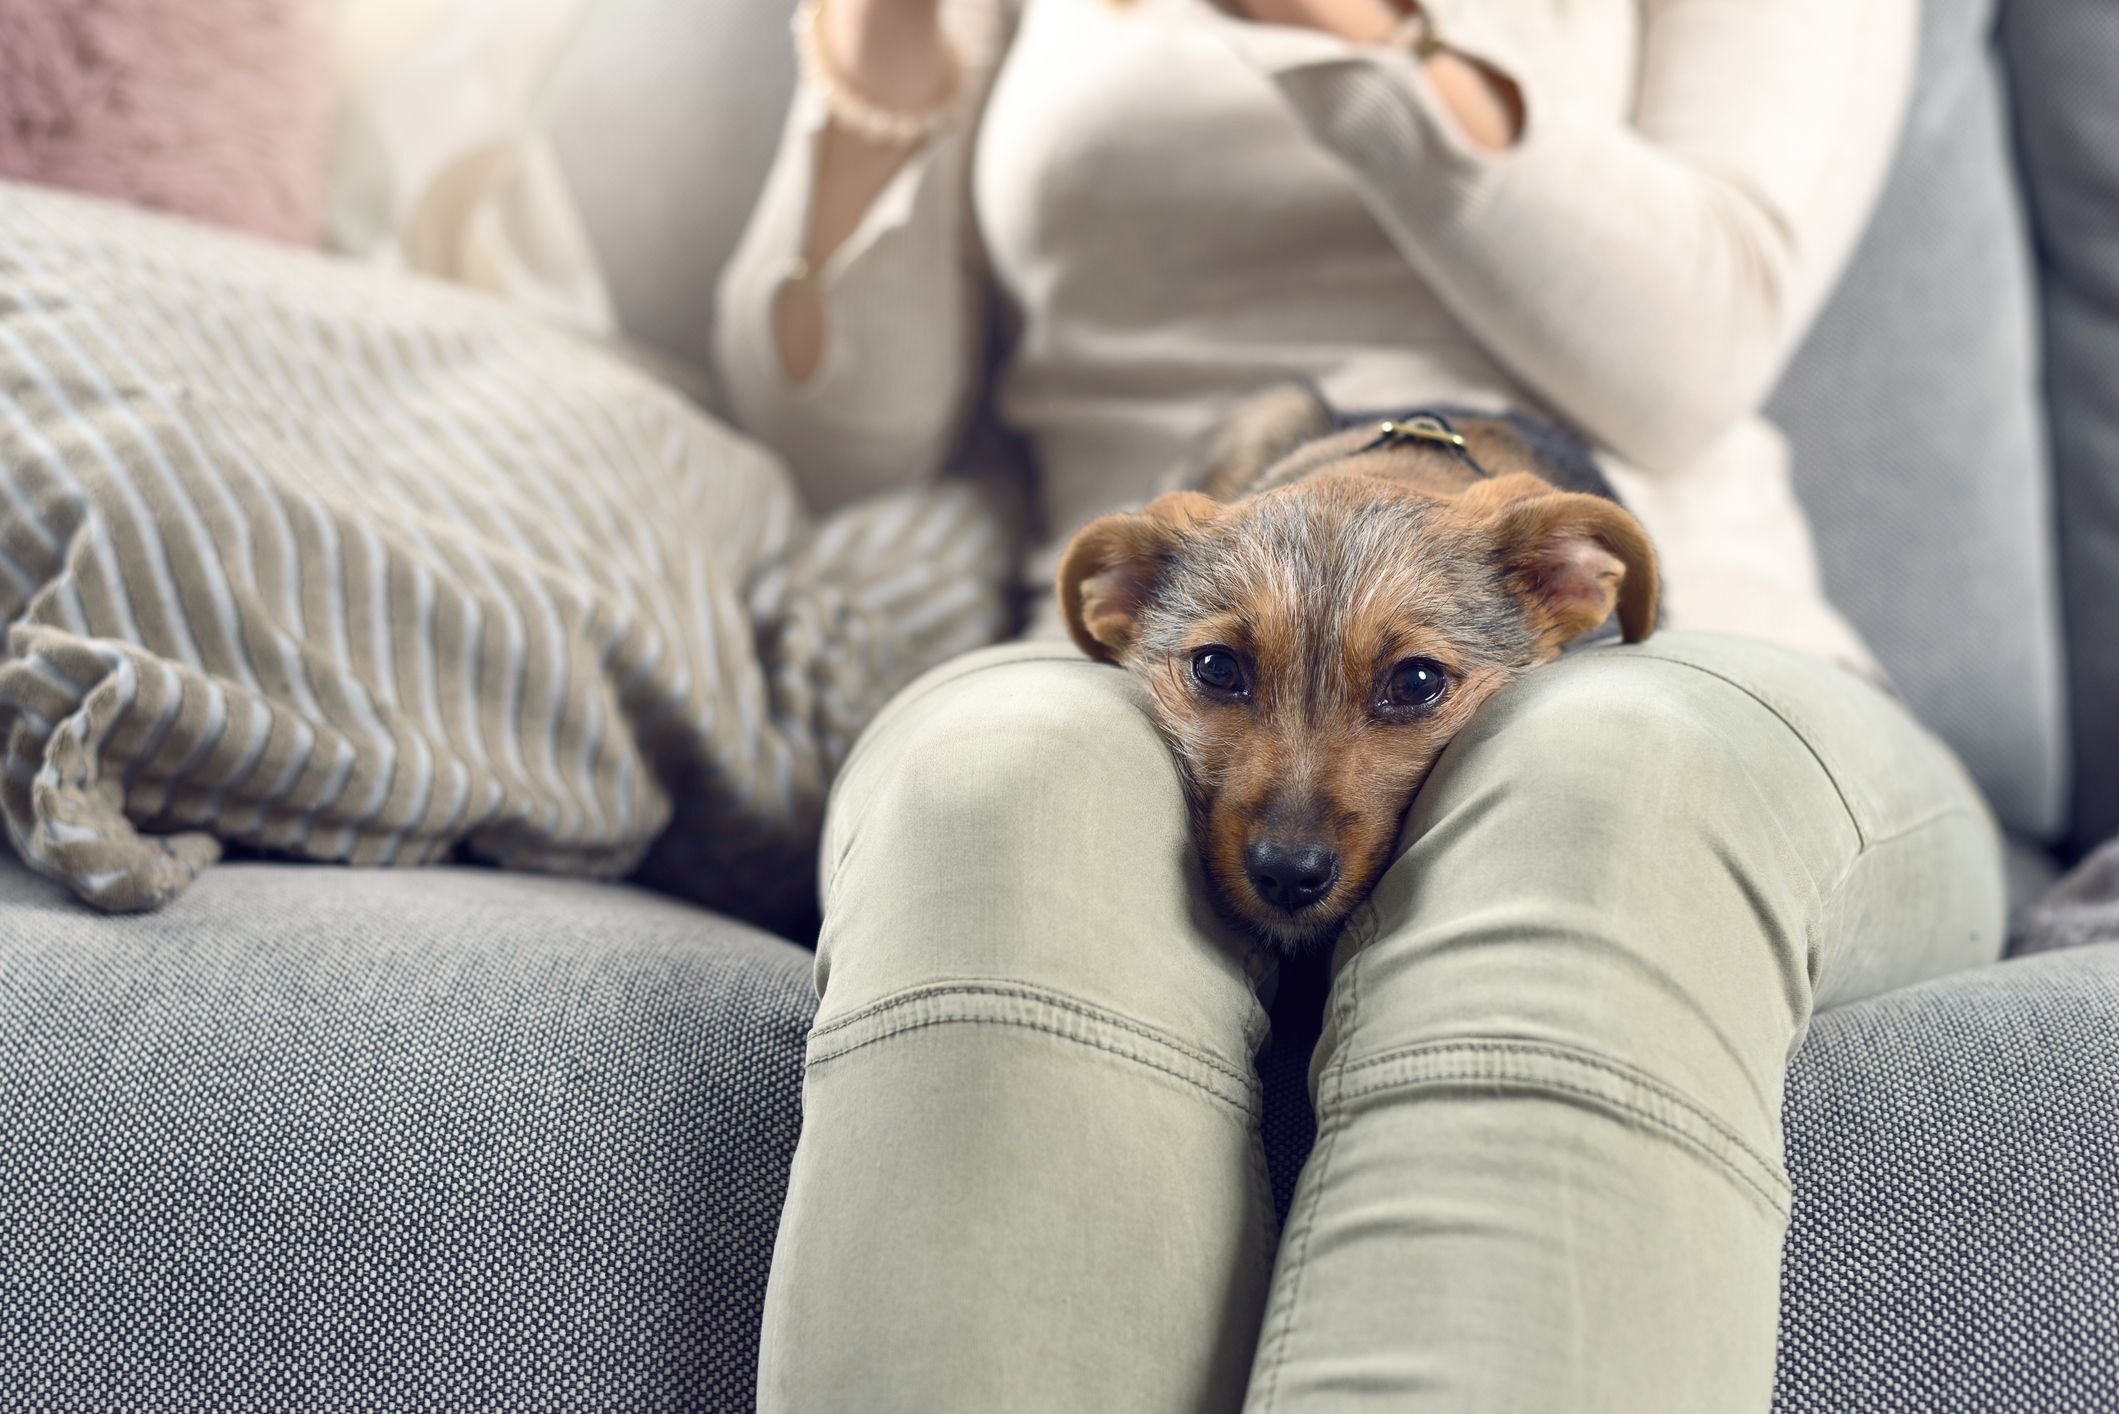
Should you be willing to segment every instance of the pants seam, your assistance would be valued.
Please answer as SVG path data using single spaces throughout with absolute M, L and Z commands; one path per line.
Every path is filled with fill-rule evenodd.
M 1606 1072 L 1625 1083 L 1638 1086 L 1683 1109 L 1764 1166 L 1771 1167 L 1769 1160 L 1715 1115 L 1683 1093 L 1630 1065 L 1570 1047 L 1548 1043 L 1497 1038 L 1425 1043 L 1390 1050 L 1348 1065 L 1349 1076 L 1418 1056 L 1453 1053 L 1537 1055 Z M 1350 1092 L 1356 1097 L 1370 1093 L 1374 1086 L 1362 1086 Z
M 1196 1060 L 1187 1052 L 1165 1045 L 1150 1033 L 1136 1028 L 1118 1036 L 1101 1034 L 1100 1017 L 1073 1009 L 1047 1008 L 1039 997 L 986 997 L 987 1002 L 1029 1001 L 1029 1009 L 1012 1011 L 997 1005 L 977 1006 L 978 995 L 959 996 L 945 989 L 928 988 L 895 1004 L 886 1014 L 874 1015 L 864 1033 L 837 1046 L 820 1046 L 813 1035 L 805 1061 L 806 1071 L 908 1033 L 945 1025 L 994 1025 L 1038 1032 L 1119 1057 L 1182 1082 L 1222 1104 L 1249 1122 L 1256 1122 L 1262 1109 L 1262 1097 L 1256 1079 L 1247 1078 L 1237 1087 L 1213 1083 L 1226 1073 L 1216 1070 L 1204 1076 L 1186 1068 L 1184 1062 Z M 1153 1053 L 1157 1047 L 1177 1052 L 1177 1059 Z
M 1750 699 L 1776 718 L 1805 749 L 1830 784 L 1856 834 L 1858 845 L 1867 845 L 1868 832 L 1836 773 L 1819 752 L 1807 732 L 1794 721 L 1789 711 L 1754 687 L 1716 669 L 1679 657 L 1644 650 L 1636 652 L 1633 656 L 1686 668 L 1722 682 Z
M 1834 905 L 1845 892 L 1863 866 L 1879 852 L 1943 821 L 1956 817 L 1965 817 L 1981 823 L 1989 820 L 1978 807 L 1959 803 L 1938 807 L 1910 821 L 1862 842 L 1851 855 L 1827 888 L 1822 891 L 1806 929 L 1806 948 L 1811 956 L 1822 958 L 1823 942 L 1819 935 L 1824 924 L 1832 915 Z M 1820 990 L 1824 965 L 1820 960 L 1817 972 L 1809 978 L 1813 996 Z M 1835 1001 L 1834 1007 L 1848 1003 Z
M 1024 984 L 977 981 L 946 981 L 909 988 L 813 1028 L 809 1037 L 813 1048 L 820 1039 L 867 1022 L 899 1008 L 942 996 L 975 996 L 1014 999 L 1072 1014 L 1089 1022 L 1127 1032 L 1215 1072 L 1241 1087 L 1254 1084 L 1250 1069 L 1240 1069 L 1153 1026 L 1058 991 Z
M 1359 1062 L 1349 1072 L 1388 1069 L 1400 1072 L 1362 1085 L 1341 1088 L 1342 1099 L 1358 1099 L 1386 1091 L 1466 1084 L 1510 1086 L 1577 1096 L 1626 1113 L 1645 1122 L 1709 1160 L 1757 1194 L 1785 1219 L 1789 1215 L 1790 1197 L 1777 1165 L 1699 1104 L 1632 1067 L 1569 1048 L 1544 1044 L 1496 1040 L 1434 1043 L 1406 1048 Z M 1556 1063 L 1560 1070 L 1586 1070 L 1610 1076 L 1624 1088 L 1618 1093 L 1526 1063 L 1532 1057 Z M 1691 1118 L 1699 1129 L 1677 1122 L 1627 1090 L 1650 1095 Z M 1702 1128 L 1758 1167 L 1754 1174 L 1697 1131 Z M 1479 1057 L 1484 1064 L 1465 1063 L 1469 1057 Z

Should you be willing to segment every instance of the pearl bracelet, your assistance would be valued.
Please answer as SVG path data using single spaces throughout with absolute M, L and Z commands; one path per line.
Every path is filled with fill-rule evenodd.
M 950 79 L 942 99 L 924 112 L 906 112 L 879 106 L 852 86 L 830 54 L 822 33 L 823 0 L 802 0 L 794 16 L 793 31 L 802 81 L 820 95 L 833 121 L 852 135 L 878 145 L 909 147 L 925 143 L 943 130 L 956 115 L 961 84 L 961 65 L 954 55 L 950 55 Z

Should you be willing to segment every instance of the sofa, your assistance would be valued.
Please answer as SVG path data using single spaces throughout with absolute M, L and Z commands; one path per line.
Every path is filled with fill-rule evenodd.
M 758 1317 L 799 1111 L 803 1040 L 813 1005 L 807 947 L 642 887 L 467 866 L 372 870 L 257 860 L 223 863 L 158 912 L 109 917 L 0 857 L 0 1408 L 35 1410 L 734 1410 L 751 1406 Z M 1868 635 L 1904 697 L 1957 748 L 2007 828 L 2017 899 L 2031 901 L 2073 857 L 2119 830 L 2119 11 L 2093 0 L 1930 0 L 1904 152 L 1852 269 L 1775 396 L 1834 596 Z M 2014 959 L 1818 1015 L 1793 1062 L 1784 1110 L 1795 1210 L 1785 1252 L 1777 1411 L 2119 1409 L 2119 938 Z M 699 212 L 695 287 L 683 297 L 611 282 L 627 332 L 697 362 L 710 288 L 773 138 L 754 126 L 716 148 L 714 199 Z M 1290 975 L 1260 1067 L 1268 1091 L 1265 1147 L 1283 1205 L 1311 1135 L 1303 1078 L 1322 979 Z M 687 102 L 785 93 L 784 9 L 749 0 L 716 21 L 706 83 Z M 611 180 L 587 127 L 554 135 L 583 191 Z M 615 260 L 632 235 L 608 205 L 586 227 Z

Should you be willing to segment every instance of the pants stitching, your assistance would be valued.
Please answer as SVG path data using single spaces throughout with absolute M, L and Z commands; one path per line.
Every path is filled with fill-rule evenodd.
M 904 1020 L 877 1034 L 836 1049 L 807 1056 L 804 1069 L 815 1067 L 910 1032 L 947 1024 L 982 1024 L 1008 1026 L 1039 1032 L 1114 1055 L 1178 1080 L 1221 1103 L 1247 1120 L 1255 1119 L 1262 1103 L 1254 1085 L 1247 1085 L 1240 1100 L 1176 1067 L 1106 1040 L 1026 1017 L 1005 1017 L 985 1013 L 957 1012 L 925 1015 Z
M 1469 1068 L 1382 1082 L 1351 1092 L 1347 1098 L 1358 1098 L 1392 1089 L 1414 1089 L 1470 1083 L 1488 1086 L 1515 1085 L 1534 1092 L 1557 1092 L 1576 1095 L 1634 1116 L 1706 1158 L 1759 1196 L 1785 1220 L 1790 1210 L 1788 1195 L 1768 1188 L 1701 1138 L 1648 1107 L 1585 1085 L 1554 1077 L 1523 1074 L 1500 1074 Z M 1737 1147 L 1758 1162 L 1758 1154 L 1740 1139 Z M 1479 1048 L 1439 1047 L 1438 1051 Z M 1774 1165 L 1765 1164 L 1766 1172 L 1773 1173 Z
M 1623 1082 L 1640 1087 L 1681 1108 L 1770 1171 L 1775 1164 L 1719 1118 L 1690 1097 L 1650 1075 L 1624 1063 L 1565 1046 L 1500 1039 L 1449 1042 L 1434 1042 L 1404 1047 L 1365 1059 L 1348 1067 L 1350 1075 L 1412 1057 L 1456 1053 L 1521 1054 L 1538 1055 L 1608 1073 Z M 1357 1097 L 1387 1087 L 1393 1082 L 1383 1082 L 1351 1091 Z
M 1823 924 L 1831 916 L 1833 906 L 1851 883 L 1863 864 L 1884 848 L 1902 841 L 1942 821 L 1959 816 L 1979 821 L 1986 820 L 1978 808 L 1961 804 L 1940 806 L 1860 845 L 1849 858 L 1828 887 L 1823 891 L 1806 931 L 1807 950 L 1812 957 L 1822 957 L 1823 940 L 1819 935 Z M 1811 986 L 1814 995 L 1819 988 L 1820 976 L 1812 975 Z M 1849 1002 L 1834 1002 L 1835 1008 Z
M 1022 984 L 943 982 L 905 990 L 811 1030 L 811 1042 L 876 1016 L 937 996 L 996 996 L 1028 1001 L 1062 1011 L 1133 1034 L 1171 1050 L 1230 1079 L 1241 1087 L 1254 1083 L 1250 1070 L 1241 1070 L 1154 1027 L 1059 992 Z

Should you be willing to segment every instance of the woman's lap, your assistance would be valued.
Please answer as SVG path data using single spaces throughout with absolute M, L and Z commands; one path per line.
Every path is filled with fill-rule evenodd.
M 1772 1269 L 1785 1202 L 1777 1149 L 1780 1068 L 1813 1007 L 1992 957 L 1999 945 L 1999 883 L 1988 824 L 1961 771 L 1893 702 L 1837 668 L 1742 640 L 1668 633 L 1636 647 L 1594 649 L 1538 671 L 1491 702 L 1440 762 L 1409 818 L 1402 853 L 1344 939 L 1313 1083 L 1322 1132 L 1281 1249 L 1250 1395 L 1253 1407 L 1342 1407 L 1504 1383 L 1526 1398 L 1646 1408 L 1631 1368 L 1674 1401 L 1748 1388 L 1771 1351 Z M 1266 964 L 1213 919 L 1191 851 L 1181 788 L 1126 676 L 1052 645 L 1013 645 L 960 659 L 910 687 L 863 738 L 832 801 L 809 1113 L 768 1321 L 768 1351 L 826 1315 L 811 1289 L 864 1256 L 855 1144 L 897 1143 L 893 1182 L 929 1187 L 935 1163 L 954 1177 L 943 1228 L 1001 1210 L 976 1249 L 929 1272 L 936 1291 L 990 1281 L 994 1243 L 1031 1262 L 1078 1254 L 1021 1235 L 1059 1212 L 1109 1227 L 1152 1216 L 1075 1276 L 1117 1264 L 1072 1336 L 1033 1298 L 981 1301 L 979 1334 L 1022 1379 L 931 1370 L 901 1392 L 907 1401 L 1042 1397 L 1077 1408 L 1089 1362 L 1137 1407 L 1230 1407 L 1229 1366 L 1261 1321 L 1264 1186 L 1249 1058 L 1263 1027 L 1253 987 Z M 1627 1337 L 1658 1321 L 1676 1338 L 1720 1284 L 1756 1287 L 1692 1329 L 1696 1369 Z M 1520 1341 L 1495 1358 L 1496 1307 L 1535 1310 L 1563 1361 L 1543 1368 Z M 1731 1224 L 1748 1232 L 1686 1281 L 1608 1270 L 1627 1251 L 1671 1271 Z M 1025 1131 L 987 1146 L 968 1177 L 962 1143 L 1006 1110 Z M 926 1115 L 918 1133 L 874 1126 L 877 1106 Z M 1191 1186 L 1180 1205 L 1142 1195 L 1175 1182 Z M 1128 1339 L 1145 1321 L 1168 1326 L 1151 1346 Z M 1188 1308 L 1185 1285 L 1222 1285 Z
M 1748 641 L 1671 633 L 1636 647 L 1591 650 L 1532 675 L 1489 704 L 1438 764 L 1408 819 L 1402 853 L 1340 948 L 1326 1028 L 1312 1072 L 1321 1133 L 1291 1211 L 1251 1394 L 1252 1409 L 1383 1407 L 1423 1394 L 1437 1406 L 1618 1409 L 1765 1407 L 1774 1358 L 1775 1282 L 1788 1198 L 1779 1137 L 1783 1067 L 1820 995 L 1840 999 L 1993 958 L 2002 934 L 1998 850 L 1981 803 L 1947 754 L 1882 693 L 1833 667 Z M 1496 1332 L 1537 1332 L 1496 1351 Z

